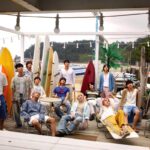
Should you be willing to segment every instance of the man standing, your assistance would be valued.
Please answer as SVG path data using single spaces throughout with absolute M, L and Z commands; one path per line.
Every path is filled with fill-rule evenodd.
M 66 85 L 70 90 L 70 95 L 69 99 L 72 104 L 72 96 L 73 98 L 72 93 L 74 89 L 75 91 L 75 73 L 72 68 L 69 67 L 70 63 L 70 61 L 68 60 L 64 60 L 64 68 L 62 68 L 60 73 L 60 77 L 64 77 L 66 80 Z
M 6 119 L 7 113 L 6 109 L 6 105 L 3 93 L 4 93 L 6 85 L 7 86 L 8 85 L 6 77 L 3 73 L 0 72 L 0 130 L 3 130 L 4 124 L 4 120 Z
M 11 83 L 12 89 L 12 94 L 13 106 L 13 110 L 14 116 L 16 123 L 16 127 L 22 127 L 22 123 L 20 117 L 20 108 L 23 102 L 26 102 L 24 101 L 30 98 L 30 97 L 32 86 L 32 82 L 29 76 L 25 76 L 24 72 L 23 71 L 23 66 L 20 62 L 19 64 L 16 64 L 15 67 L 18 73 L 12 80 L 12 85 Z
M 50 124 L 51 132 L 52 136 L 55 136 L 56 130 L 56 126 L 55 119 L 49 116 L 45 115 L 45 110 L 43 105 L 38 101 L 40 96 L 40 93 L 38 91 L 34 91 L 32 94 L 32 96 L 31 100 L 27 100 L 24 104 L 23 102 L 22 108 L 21 115 L 26 121 L 28 121 L 29 124 L 34 126 L 39 133 L 40 134 L 42 133 L 41 124 L 39 123 L 43 122 L 48 123 Z

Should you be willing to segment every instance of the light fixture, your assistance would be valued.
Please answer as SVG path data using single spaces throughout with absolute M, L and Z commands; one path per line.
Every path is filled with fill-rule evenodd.
M 53 42 L 51 42 L 50 46 L 53 47 Z
M 5 38 L 3 38 L 3 44 L 5 44 Z
M 120 46 L 119 41 L 117 44 L 117 47 L 119 50 Z
M 132 49 L 136 48 L 135 47 L 134 42 L 132 42 Z
M 149 31 L 150 29 L 150 8 L 148 11 L 148 26 L 147 24 Z
M 18 31 L 20 30 L 20 12 L 18 12 L 16 20 L 15 30 Z
M 66 48 L 66 44 L 64 42 L 63 48 L 65 49 Z
M 13 43 L 13 37 L 11 37 L 10 40 L 11 43 Z
M 103 14 L 101 12 L 100 15 L 99 19 L 100 23 L 99 30 L 102 31 L 104 30 L 103 22 L 104 24 L 103 19 Z
M 92 47 L 92 43 L 90 41 L 90 47 Z
M 76 44 L 76 48 L 79 48 L 79 44 L 77 42 Z
M 54 31 L 57 35 L 60 31 L 59 26 L 59 14 L 56 15 L 55 27 Z
M 147 47 L 150 47 L 150 42 L 148 40 L 147 45 Z

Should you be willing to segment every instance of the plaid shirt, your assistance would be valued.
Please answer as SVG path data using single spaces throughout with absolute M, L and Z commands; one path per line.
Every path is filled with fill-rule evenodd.
M 26 100 L 30 98 L 31 91 L 32 87 L 33 87 L 32 82 L 30 78 L 30 77 L 24 75 L 23 77 L 24 83 L 23 81 L 24 85 L 23 94 L 22 92 L 23 96 L 23 99 Z M 20 81 L 18 76 L 16 76 L 12 79 L 11 88 L 12 86 L 13 96 L 13 100 L 15 101 L 19 101 L 20 99 Z

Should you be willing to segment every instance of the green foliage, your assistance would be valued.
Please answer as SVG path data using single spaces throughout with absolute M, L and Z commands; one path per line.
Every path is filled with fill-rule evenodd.
M 90 40 L 83 40 L 81 41 L 77 41 L 66 43 L 66 48 L 63 48 L 64 44 L 65 43 L 59 43 L 53 42 L 53 47 L 54 51 L 57 51 L 60 61 L 63 61 L 64 59 L 68 59 L 72 62 L 87 62 L 92 59 L 94 54 L 93 51 L 93 50 L 95 46 L 95 42 Z M 24 53 L 24 57 L 27 58 L 33 58 L 34 50 L 34 45 L 30 46 Z M 41 53 L 40 57 L 42 60 L 43 43 L 41 43 L 40 49 Z M 80 44 L 79 45 L 79 48 L 76 48 L 76 43 Z M 92 43 L 92 47 L 90 47 L 90 42 Z
M 118 48 L 117 49 L 117 44 L 115 43 L 113 43 L 109 45 L 108 48 L 100 47 L 100 52 L 99 56 L 100 54 L 100 59 L 102 62 L 102 63 L 106 64 L 111 67 L 114 68 L 116 68 L 120 67 L 120 63 L 123 59 L 121 52 L 122 52 L 122 49 Z

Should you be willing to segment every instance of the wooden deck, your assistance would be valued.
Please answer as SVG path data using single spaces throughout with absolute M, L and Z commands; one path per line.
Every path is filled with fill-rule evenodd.
M 38 135 L 30 134 L 19 133 L 15 132 L 7 131 L 0 131 L 0 149 L 5 150 L 10 150 L 8 149 L 15 150 L 25 150 L 23 149 L 30 150 L 72 150 L 114 150 L 149 150 L 149 148 L 148 147 L 132 146 L 128 145 L 116 144 L 101 142 L 96 142 L 90 141 L 80 140 L 65 138 L 54 137 Z
M 149 134 L 149 138 L 147 138 L 144 136 L 143 127 L 141 127 L 141 129 L 139 133 L 140 137 L 139 138 L 115 140 L 111 138 L 106 137 L 107 130 L 102 130 L 98 128 L 97 129 L 97 125 L 95 121 L 90 121 L 89 124 L 89 128 L 86 130 L 82 131 L 78 131 L 74 134 L 67 136 L 63 137 L 66 139 L 76 139 L 92 141 L 99 142 L 97 141 L 103 142 L 119 144 L 126 145 L 139 146 L 150 147 L 150 133 L 147 133 L 148 136 Z M 16 135 L 19 131 L 20 133 L 24 133 L 25 136 L 29 134 L 29 135 L 38 136 L 38 132 L 33 128 L 30 128 L 28 134 L 25 127 L 19 128 L 15 128 L 15 123 L 13 119 L 12 118 L 8 118 L 5 123 L 5 128 L 7 131 L 11 131 L 16 132 Z M 49 137 L 49 134 L 47 134 L 47 130 L 46 126 L 44 126 L 42 127 L 43 131 L 43 134 L 47 136 L 43 136 L 42 138 L 45 137 Z M 144 121 L 142 124 L 144 125 Z

